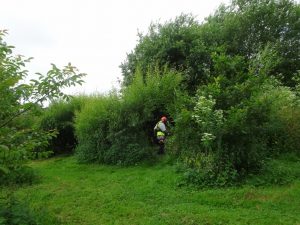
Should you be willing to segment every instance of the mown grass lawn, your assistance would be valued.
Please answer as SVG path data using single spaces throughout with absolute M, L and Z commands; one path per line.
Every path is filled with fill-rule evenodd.
M 257 188 L 248 186 L 240 188 L 217 189 L 207 190 L 195 190 L 184 187 L 179 188 L 176 184 L 178 177 L 173 166 L 162 163 L 150 166 L 137 166 L 126 168 L 112 166 L 90 165 L 77 164 L 75 157 L 65 157 L 35 162 L 31 164 L 41 176 L 41 181 L 36 184 L 17 189 L 16 194 L 17 198 L 28 202 L 32 210 L 39 210 L 45 207 L 50 214 L 58 218 L 63 224 L 75 225 L 80 224 L 86 225 L 107 224 L 126 224 L 131 225 L 140 224 L 144 225 L 151 224 L 155 225 L 164 224 L 174 225 L 179 224 L 270 224 L 274 225 L 281 224 L 300 224 L 300 181 L 298 180 L 289 185 Z

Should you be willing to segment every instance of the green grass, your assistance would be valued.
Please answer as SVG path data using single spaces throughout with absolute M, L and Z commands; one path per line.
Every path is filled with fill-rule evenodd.
M 131 225 L 140 224 L 144 225 L 151 224 L 155 225 L 166 224 L 174 225 L 179 224 L 274 224 L 300 224 L 300 183 L 299 179 L 288 185 L 264 187 L 254 187 L 248 186 L 237 188 L 202 190 L 189 189 L 185 187 L 177 188 L 178 177 L 173 166 L 163 163 L 150 166 L 138 166 L 126 168 L 111 166 L 88 165 L 78 164 L 74 157 L 66 157 L 34 162 L 30 165 L 41 175 L 41 181 L 31 186 L 26 186 L 16 190 L 15 195 L 18 199 L 28 202 L 31 209 L 36 210 L 46 207 L 48 212 L 59 219 L 65 225 L 75 225 L 114 224 Z

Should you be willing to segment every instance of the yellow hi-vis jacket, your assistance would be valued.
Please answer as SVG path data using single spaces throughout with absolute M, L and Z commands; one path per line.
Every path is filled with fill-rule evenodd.
M 164 137 L 165 135 L 166 134 L 160 131 L 157 132 L 157 137 Z
M 164 137 L 165 135 L 166 128 L 164 123 L 161 121 L 159 121 L 154 128 L 154 131 L 156 131 L 156 136 L 159 137 Z

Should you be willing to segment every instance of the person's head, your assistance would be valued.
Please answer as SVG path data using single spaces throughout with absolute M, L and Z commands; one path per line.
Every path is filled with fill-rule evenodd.
M 167 119 L 164 115 L 161 119 L 162 122 L 165 123 L 167 122 Z

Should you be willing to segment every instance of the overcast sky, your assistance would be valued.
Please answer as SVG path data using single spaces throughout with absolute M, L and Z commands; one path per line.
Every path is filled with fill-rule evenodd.
M 112 0 L 108 1 L 93 0 L 0 0 L 0 29 L 8 29 L 9 34 L 5 39 L 7 43 L 16 47 L 15 53 L 35 58 L 27 67 L 31 73 L 40 72 L 44 73 L 50 69 L 50 62 L 61 67 L 69 62 L 78 67 L 80 71 L 88 74 L 83 86 L 74 88 L 68 91 L 73 93 L 82 92 L 89 93 L 96 92 L 105 92 L 117 85 L 117 78 L 121 76 L 120 64 L 126 59 L 126 54 L 133 50 L 137 42 L 137 35 L 138 31 L 145 33 L 151 22 L 163 22 L 174 18 L 182 13 L 192 13 L 201 21 L 215 10 L 222 3 L 229 4 L 230 0 L 123 0 Z

